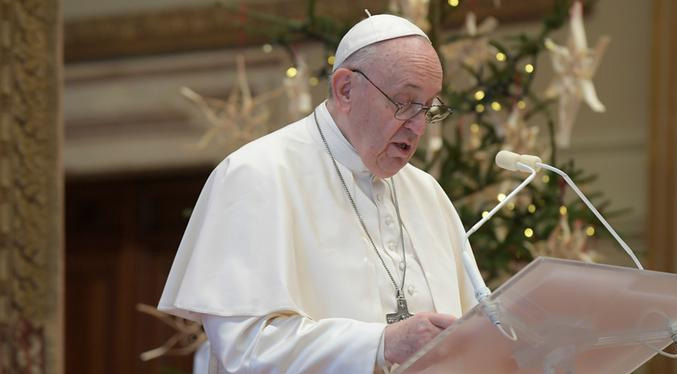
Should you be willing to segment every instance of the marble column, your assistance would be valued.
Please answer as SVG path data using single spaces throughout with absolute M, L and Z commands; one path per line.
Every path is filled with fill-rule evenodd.
M 60 0 L 0 0 L 0 373 L 63 373 L 63 302 L 64 298 L 63 221 L 62 115 L 61 110 L 62 70 L 62 34 Z

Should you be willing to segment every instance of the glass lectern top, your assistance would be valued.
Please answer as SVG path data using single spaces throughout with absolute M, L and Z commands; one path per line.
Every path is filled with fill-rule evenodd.
M 507 329 L 512 328 L 518 337 L 516 341 L 509 340 L 488 320 L 481 307 L 477 306 L 448 328 L 394 372 L 400 374 L 594 374 L 628 374 L 671 343 L 673 334 L 677 333 L 677 275 L 622 267 L 548 258 L 538 258 L 504 284 L 490 296 L 491 304 L 498 309 L 500 320 Z

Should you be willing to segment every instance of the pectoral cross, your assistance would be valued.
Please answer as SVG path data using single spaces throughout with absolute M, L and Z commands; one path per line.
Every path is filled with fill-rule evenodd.
M 386 320 L 388 324 L 395 323 L 406 319 L 413 316 L 409 313 L 406 300 L 403 294 L 398 291 L 397 296 L 397 312 L 388 314 L 386 316 Z

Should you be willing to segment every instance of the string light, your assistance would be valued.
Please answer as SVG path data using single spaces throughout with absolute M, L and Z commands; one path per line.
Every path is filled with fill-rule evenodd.
M 476 112 L 480 113 L 484 112 L 485 108 L 484 105 L 480 104 L 477 104 L 475 108 Z
M 525 65 L 524 70 L 528 73 L 533 73 L 534 69 L 534 67 L 531 63 Z
M 543 175 L 542 179 L 543 183 L 547 184 L 548 182 L 549 184 L 550 179 L 551 178 L 547 175 Z
M 595 235 L 595 228 L 592 226 L 588 226 L 585 231 L 587 236 L 591 237 Z
M 478 101 L 482 100 L 485 96 L 485 95 L 484 91 L 480 90 L 479 90 L 475 92 L 474 96 L 477 101 Z
M 286 71 L 286 76 L 290 78 L 294 78 L 297 74 L 298 72 L 296 68 L 296 67 L 291 66 L 293 67 L 289 67 Z
M 500 202 L 502 202 L 506 197 L 507 196 L 503 193 L 499 193 L 497 196 L 497 200 Z
M 309 84 L 312 86 L 317 86 L 319 83 L 319 79 L 316 77 L 310 77 L 309 80 Z
M 271 44 L 264 44 L 262 47 L 262 49 L 264 53 L 268 53 L 272 52 L 273 48 Z
M 458 0 L 448 0 L 448 4 L 453 7 L 455 7 L 459 5 L 460 1 Z
M 517 104 L 518 108 L 521 109 L 525 109 L 526 107 L 526 102 L 523 100 L 519 100 Z
M 533 229 L 529 228 L 526 228 L 524 231 L 524 236 L 528 238 L 529 238 L 533 237 L 534 233 Z
M 500 111 L 501 109 L 501 104 L 499 102 L 495 101 L 491 103 L 491 108 L 495 111 Z
M 480 129 L 480 128 L 479 124 L 476 123 L 472 123 L 470 126 L 470 131 L 473 133 L 479 133 Z
M 327 63 L 330 65 L 334 65 L 335 61 L 335 56 L 333 55 L 329 55 L 327 59 Z
M 501 62 L 505 61 L 507 57 L 504 53 L 500 52 L 498 52 L 495 57 L 496 57 L 497 60 Z
M 489 212 L 487 211 L 483 211 L 482 213 L 482 217 L 485 218 L 489 215 Z
M 511 210 L 511 211 L 515 209 L 515 204 L 512 202 L 510 202 L 505 206 L 509 209 L 507 210 Z
M 536 206 L 534 204 L 530 204 L 527 208 L 528 212 L 532 214 L 536 212 Z
M 561 207 L 560 205 L 559 211 L 560 215 L 564 216 L 565 215 L 567 214 L 568 210 L 566 206 L 562 205 Z

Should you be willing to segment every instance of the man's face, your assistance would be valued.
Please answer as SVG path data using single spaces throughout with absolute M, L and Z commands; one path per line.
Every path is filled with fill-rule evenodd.
M 412 119 L 405 121 L 393 117 L 398 108 L 373 85 L 377 86 L 396 102 L 403 104 L 414 102 L 429 105 L 440 92 L 442 81 L 442 72 L 439 60 L 434 50 L 427 41 L 414 37 L 405 37 L 384 42 L 382 46 L 384 51 L 382 64 L 370 64 L 359 69 L 374 83 L 369 82 L 364 76 L 354 72 L 353 88 L 354 100 L 350 110 L 349 121 L 350 130 L 349 139 L 357 151 L 366 167 L 377 177 L 386 178 L 395 174 L 411 159 L 425 130 L 425 115 L 422 111 Z

